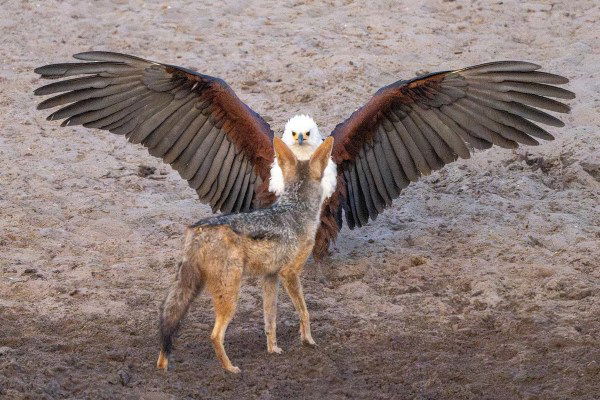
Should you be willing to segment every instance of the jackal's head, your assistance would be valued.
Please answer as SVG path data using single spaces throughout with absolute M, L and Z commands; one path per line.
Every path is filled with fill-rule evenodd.
M 275 160 L 271 173 L 270 189 L 278 195 L 289 194 L 291 190 L 298 195 L 300 201 L 316 198 L 322 201 L 329 197 L 335 190 L 337 180 L 336 165 L 331 159 L 331 155 L 334 139 L 328 136 L 315 150 L 309 160 L 299 160 L 288 146 L 279 138 L 274 138 Z

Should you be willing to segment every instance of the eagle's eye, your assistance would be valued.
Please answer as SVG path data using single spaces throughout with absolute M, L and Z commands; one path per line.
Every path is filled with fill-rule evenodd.
M 307 131 L 305 135 L 308 137 L 310 136 L 310 131 L 308 131 L 308 133 Z
M 293 131 L 292 132 L 293 137 L 296 137 L 297 135 L 297 133 Z

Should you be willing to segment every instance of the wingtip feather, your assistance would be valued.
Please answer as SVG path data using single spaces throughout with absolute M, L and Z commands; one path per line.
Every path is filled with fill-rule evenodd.
M 41 66 L 34 69 L 34 73 L 35 73 L 42 76 L 43 77 L 55 75 L 55 70 L 53 74 L 54 66 L 52 63 L 47 65 Z
M 87 58 L 89 55 L 95 53 L 94 51 L 89 51 L 87 52 L 81 52 L 73 54 L 73 58 L 81 60 L 89 60 L 89 58 Z
M 565 90 L 565 96 L 567 96 L 563 98 L 567 99 L 572 100 L 576 98 L 576 94 L 574 92 L 567 90 Z

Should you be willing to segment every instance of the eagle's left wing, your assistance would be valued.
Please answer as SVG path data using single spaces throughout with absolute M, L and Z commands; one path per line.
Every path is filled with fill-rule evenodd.
M 406 81 L 399 81 L 378 90 L 371 100 L 334 129 L 332 135 L 335 139 L 332 157 L 338 165 L 338 189 L 325 203 L 316 242 L 314 254 L 318 256 L 323 254 L 342 226 L 342 208 L 350 229 L 364 225 L 388 207 L 407 185 L 457 159 L 470 157 L 469 145 L 477 149 L 486 149 L 496 145 L 506 148 L 516 148 L 519 144 L 538 145 L 537 139 L 553 140 L 553 136 L 533 122 L 559 127 L 564 126 L 563 122 L 537 108 L 568 114 L 570 107 L 551 98 L 574 99 L 574 93 L 552 85 L 568 83 L 568 79 L 557 75 L 537 71 L 541 66 L 516 60 L 484 64 L 457 70 L 434 73 Z
M 273 200 L 274 195 L 267 190 L 273 156 L 273 131 L 263 119 L 240 100 L 228 84 L 221 79 L 176 66 L 156 62 L 125 54 L 99 51 L 93 51 L 73 55 L 84 62 L 52 64 L 40 67 L 35 70 L 42 78 L 59 80 L 34 90 L 36 95 L 55 95 L 38 104 L 38 109 L 61 107 L 48 116 L 49 120 L 65 119 L 61 125 L 81 125 L 123 135 L 132 143 L 140 143 L 154 156 L 171 165 L 198 195 L 202 202 L 210 204 L 213 211 L 234 212 L 247 211 Z

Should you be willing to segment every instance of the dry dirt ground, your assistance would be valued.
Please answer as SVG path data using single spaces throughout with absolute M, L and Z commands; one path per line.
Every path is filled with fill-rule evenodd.
M 130 1 L 8 1 L 2 2 L 0 56 L 0 397 L 10 399 L 118 399 L 281 398 L 332 399 L 600 399 L 600 105 L 599 6 L 597 1 L 334 1 L 227 1 L 218 6 L 202 2 Z M 568 87 L 579 95 L 556 140 L 534 148 L 480 152 L 410 186 L 388 211 L 359 231 L 344 230 L 324 270 L 326 284 L 321 283 L 310 260 L 303 280 L 318 348 L 302 348 L 298 339 L 296 315 L 288 298 L 280 294 L 279 335 L 283 355 L 266 354 L 260 293 L 255 280 L 248 281 L 226 340 L 229 354 L 242 371 L 237 377 L 221 371 L 209 341 L 213 310 L 206 295 L 196 300 L 178 339 L 171 370 L 166 374 L 155 369 L 157 308 L 175 271 L 184 226 L 211 213 L 176 174 L 140 149 L 109 133 L 78 128 L 60 128 L 36 110 L 32 90 L 41 83 L 31 69 L 42 64 L 67 60 L 73 53 L 93 49 L 115 50 L 198 69 L 224 79 L 280 133 L 286 119 L 300 111 L 312 114 L 326 133 L 384 84 L 425 71 L 434 71 L 501 59 L 527 59 L 573 79 Z M 157 169 L 145 178 L 136 174 L 141 165 Z

